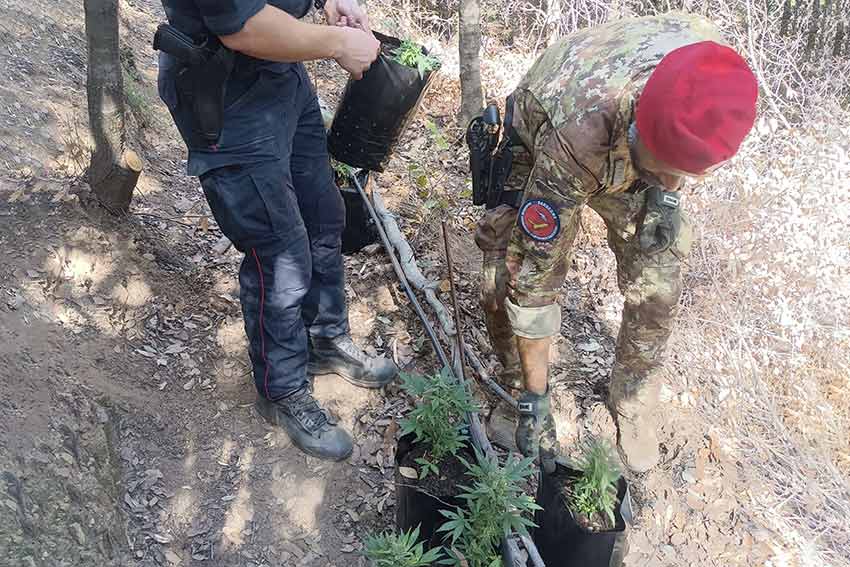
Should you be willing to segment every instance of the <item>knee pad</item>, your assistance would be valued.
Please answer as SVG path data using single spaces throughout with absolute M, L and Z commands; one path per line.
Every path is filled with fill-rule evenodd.
M 559 334 L 561 323 L 561 311 L 559 305 L 553 304 L 537 307 L 522 307 L 514 303 L 510 298 L 506 298 L 505 307 L 515 335 L 529 339 L 537 339 L 549 337 Z

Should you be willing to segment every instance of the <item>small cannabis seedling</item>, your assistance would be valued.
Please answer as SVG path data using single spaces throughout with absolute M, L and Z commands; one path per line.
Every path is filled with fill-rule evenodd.
M 351 166 L 342 162 L 340 162 L 334 159 L 331 159 L 331 164 L 334 171 L 340 180 L 347 180 L 351 179 L 354 175 L 355 169 Z
M 424 74 L 439 67 L 440 63 L 436 58 L 425 54 L 420 46 L 409 40 L 403 40 L 398 48 L 396 48 L 393 60 L 405 66 L 418 70 L 420 78 L 424 78 Z
M 449 540 L 446 553 L 448 557 L 439 563 L 445 565 L 476 567 L 500 567 L 499 544 L 507 530 L 527 534 L 528 527 L 535 527 L 534 523 L 528 516 L 540 508 L 531 496 L 524 493 L 523 486 L 526 480 L 534 471 L 532 458 L 510 459 L 502 468 L 497 461 L 487 458 L 476 449 L 477 464 L 464 463 L 473 482 L 470 486 L 462 486 L 462 493 L 459 497 L 466 501 L 468 509 L 441 510 L 441 514 L 448 519 L 437 531 L 446 533 Z
M 417 464 L 421 465 L 420 478 L 424 478 L 430 473 L 439 474 L 438 463 L 448 455 L 455 455 L 468 439 L 464 433 L 466 412 L 472 411 L 474 406 L 470 395 L 462 383 L 453 379 L 448 370 L 444 369 L 439 375 L 430 377 L 408 374 L 402 374 L 402 387 L 405 392 L 420 399 L 421 403 L 407 415 L 401 423 L 402 436 L 414 432 L 416 442 L 423 442 L 430 446 L 429 455 L 430 459 L 422 458 L 416 459 Z
M 574 511 L 585 516 L 589 520 L 597 515 L 608 520 L 610 528 L 616 525 L 615 510 L 617 502 L 617 482 L 621 474 L 610 445 L 605 441 L 593 439 L 584 448 L 582 456 L 576 464 L 576 468 L 581 471 L 581 475 L 573 485 L 570 498 L 570 504 Z
M 418 541 L 419 535 L 419 527 L 400 534 L 386 533 L 369 537 L 365 543 L 365 555 L 370 560 L 372 567 L 423 567 L 430 566 L 441 557 L 441 548 L 435 548 L 424 552 L 424 543 Z

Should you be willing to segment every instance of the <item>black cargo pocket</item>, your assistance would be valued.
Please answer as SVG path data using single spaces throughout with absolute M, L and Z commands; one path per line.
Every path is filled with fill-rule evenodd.
M 258 195 L 263 202 L 267 213 L 272 230 L 275 234 L 284 235 L 302 223 L 295 194 L 292 188 L 289 172 L 284 170 L 280 162 L 269 162 L 250 167 L 250 177 Z
M 286 234 L 297 226 L 299 219 L 294 195 L 287 181 L 289 177 L 278 162 L 265 162 L 260 164 L 228 166 L 215 169 L 201 177 L 201 184 L 213 214 L 223 233 L 242 251 L 252 248 L 264 248 L 272 246 Z

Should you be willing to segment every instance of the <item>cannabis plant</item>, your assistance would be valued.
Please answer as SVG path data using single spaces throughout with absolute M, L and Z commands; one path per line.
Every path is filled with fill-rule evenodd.
M 424 77 L 425 73 L 433 70 L 439 67 L 440 63 L 436 58 L 425 54 L 420 46 L 409 40 L 403 40 L 400 46 L 395 51 L 393 60 L 408 67 L 418 70 L 420 77 Z
M 418 541 L 419 533 L 419 527 L 400 534 L 386 533 L 369 537 L 365 543 L 365 555 L 371 562 L 372 567 L 423 567 L 430 566 L 441 557 L 441 548 L 435 548 L 424 552 L 424 543 Z
M 466 501 L 468 509 L 440 510 L 448 520 L 437 531 L 446 533 L 449 543 L 446 552 L 448 556 L 439 564 L 474 567 L 492 567 L 501 565 L 499 545 L 506 532 L 515 531 L 527 535 L 527 528 L 535 526 L 529 515 L 540 508 L 530 496 L 524 493 L 523 486 L 527 478 L 534 472 L 532 458 L 510 459 L 502 468 L 496 459 L 487 458 L 476 449 L 477 464 L 471 464 L 464 461 L 472 481 L 471 486 L 461 486 L 462 493 L 459 497 Z
M 572 486 L 570 498 L 570 504 L 573 511 L 583 515 L 589 519 L 598 514 L 607 519 L 612 528 L 616 523 L 614 511 L 617 503 L 617 482 L 620 476 L 620 470 L 609 444 L 601 440 L 592 439 L 584 448 L 582 456 L 576 464 L 576 468 L 581 471 L 581 475 Z
M 333 169 L 340 180 L 347 180 L 352 178 L 354 174 L 354 168 L 351 166 L 342 162 L 340 162 L 334 159 L 331 159 L 331 164 Z
M 420 478 L 424 478 L 430 472 L 440 474 L 437 464 L 450 454 L 457 455 L 458 450 L 465 444 L 467 437 L 464 433 L 466 424 L 465 413 L 475 409 L 471 397 L 464 385 L 453 378 L 448 370 L 444 369 L 439 375 L 427 377 L 422 375 L 402 374 L 402 388 L 409 394 L 420 399 L 421 403 L 407 415 L 401 423 L 401 434 L 414 433 L 416 442 L 424 442 L 429 446 L 428 459 L 419 457 L 416 461 L 421 467 Z

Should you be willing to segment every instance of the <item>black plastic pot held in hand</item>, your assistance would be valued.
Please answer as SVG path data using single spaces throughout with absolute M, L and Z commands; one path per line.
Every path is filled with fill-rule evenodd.
M 329 151 L 334 158 L 353 167 L 382 172 L 391 154 L 393 147 L 398 141 L 415 112 L 435 73 L 429 70 L 421 74 L 418 69 L 405 66 L 384 54 L 389 49 L 397 49 L 401 44 L 399 39 L 374 32 L 382 45 L 382 53 L 360 80 L 349 80 L 337 109 L 328 139 Z
M 543 509 L 535 514 L 534 542 L 547 567 L 621 567 L 628 549 L 627 530 L 632 520 L 631 502 L 627 482 L 621 477 L 618 482 L 618 505 L 615 511 L 615 528 L 602 531 L 591 531 L 579 524 L 569 506 L 564 491 L 564 478 L 577 478 L 582 474 L 559 461 L 555 474 L 541 474 L 536 501 Z

